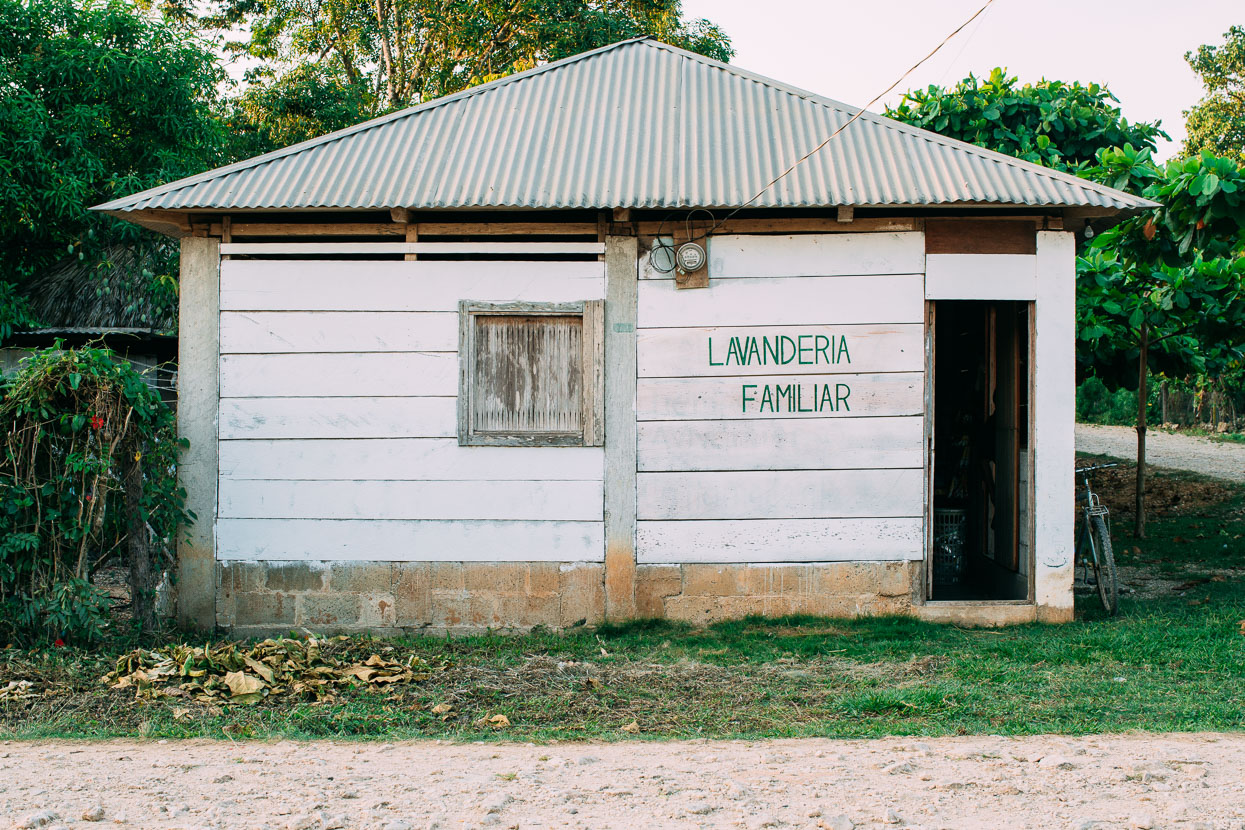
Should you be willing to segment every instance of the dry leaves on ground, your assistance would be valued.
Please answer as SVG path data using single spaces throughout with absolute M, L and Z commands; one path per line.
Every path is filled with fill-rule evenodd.
M 267 639 L 247 649 L 236 643 L 222 643 L 212 646 L 175 645 L 155 650 L 137 649 L 118 658 L 115 669 L 101 679 L 113 689 L 135 688 L 137 698 L 186 698 L 205 703 L 253 704 L 269 697 L 287 695 L 319 701 L 332 700 L 338 687 L 366 684 L 378 687 L 426 680 L 434 668 L 413 654 L 403 662 L 388 660 L 375 654 L 359 664 L 340 661 L 322 654 L 320 640 L 313 637 L 306 639 Z

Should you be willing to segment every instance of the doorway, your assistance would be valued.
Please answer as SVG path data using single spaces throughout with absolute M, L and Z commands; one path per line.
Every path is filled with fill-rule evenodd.
M 930 362 L 931 387 L 929 548 L 927 581 L 930 601 L 1021 601 L 1030 599 L 1031 548 L 1031 361 L 1032 302 L 1023 301 L 938 300 L 930 303 L 929 316 L 933 346 Z

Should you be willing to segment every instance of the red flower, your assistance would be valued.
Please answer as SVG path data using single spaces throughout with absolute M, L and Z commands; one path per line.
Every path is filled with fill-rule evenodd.
M 57 647 L 65 647 L 64 639 L 58 638 L 54 641 L 53 645 Z
M 86 494 L 85 496 L 85 500 L 89 502 L 90 501 L 92 500 L 92 495 L 90 494 Z
M 91 417 L 90 423 L 92 429 L 98 431 L 103 427 L 104 423 L 104 419 L 100 416 L 96 415 Z

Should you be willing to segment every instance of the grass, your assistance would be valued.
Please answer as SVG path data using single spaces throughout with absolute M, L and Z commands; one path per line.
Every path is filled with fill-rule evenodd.
M 1139 586 L 1146 575 L 1161 587 L 1124 596 L 1120 617 L 1106 618 L 1092 595 L 1078 596 L 1078 620 L 1064 625 L 1029 625 L 996 630 L 965 629 L 897 617 L 845 620 L 798 617 L 739 620 L 702 628 L 657 621 L 518 636 L 333 641 L 327 648 L 343 659 L 416 654 L 440 668 L 427 680 L 377 693 L 360 687 L 327 704 L 281 700 L 240 707 L 135 700 L 133 690 L 111 690 L 99 682 L 119 650 L 0 650 L 0 689 L 13 679 L 34 680 L 42 695 L 0 703 L 0 737 L 277 738 L 511 740 L 591 740 L 977 734 L 1088 733 L 1136 730 L 1188 731 L 1245 729 L 1245 491 L 1189 476 L 1158 474 L 1157 511 L 1148 540 L 1133 540 L 1125 517 L 1114 526 L 1121 564 Z M 1103 482 L 1109 504 L 1123 506 L 1127 472 Z M 510 724 L 499 730 L 482 721 L 500 713 Z M 454 707 L 446 714 L 432 713 L 439 703 Z

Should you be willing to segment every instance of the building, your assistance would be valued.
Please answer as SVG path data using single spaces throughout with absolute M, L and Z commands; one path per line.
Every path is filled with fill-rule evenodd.
M 467 630 L 662 616 L 700 622 L 749 614 L 901 614 L 987 624 L 1072 618 L 1073 567 L 1074 242 L 1079 230 L 1153 205 L 1140 198 L 865 113 L 802 164 L 795 163 L 858 113 L 856 109 L 645 38 L 587 52 L 288 148 L 105 204 L 97 208 L 182 239 L 180 424 L 191 444 L 181 472 L 199 521 L 181 551 L 179 610 L 185 621 L 246 634 L 278 629 Z

